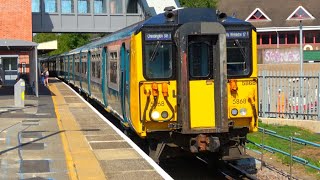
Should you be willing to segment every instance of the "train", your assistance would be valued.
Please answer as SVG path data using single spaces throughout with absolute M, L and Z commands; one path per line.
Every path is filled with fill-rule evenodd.
M 40 62 L 49 68 L 50 75 L 55 75 L 72 85 L 88 97 L 97 101 L 109 112 L 117 117 L 126 131 L 132 132 L 145 142 L 148 147 L 146 151 L 152 158 L 158 161 L 164 147 L 177 147 L 195 154 L 218 154 L 222 160 L 246 158 L 245 147 L 247 134 L 258 131 L 257 60 L 257 35 L 255 27 L 248 22 L 232 17 L 212 8 L 191 8 L 175 9 L 171 7 L 166 7 L 163 14 L 154 16 L 108 35 L 83 46 L 60 55 L 44 58 Z

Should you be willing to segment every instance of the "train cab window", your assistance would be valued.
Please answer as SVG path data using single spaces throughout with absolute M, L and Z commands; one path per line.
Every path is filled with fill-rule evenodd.
M 191 77 L 205 77 L 209 75 L 209 66 L 210 68 L 209 62 L 210 48 L 209 44 L 202 42 L 191 42 L 193 43 L 189 43 L 188 50 L 189 71 Z
M 219 36 L 213 35 L 189 35 L 188 38 L 188 58 L 189 74 L 190 80 L 203 79 L 209 79 L 213 78 L 213 69 L 214 54 L 218 37 Z
M 145 49 L 145 74 L 147 78 L 154 79 L 169 78 L 171 77 L 173 72 L 172 69 L 172 43 L 169 43 L 160 41 L 156 41 L 156 42 L 148 44 L 146 44 Z
M 250 74 L 251 70 L 251 52 L 250 54 L 251 49 L 249 39 L 242 38 L 244 39 L 228 39 L 227 42 L 227 72 L 228 76 L 246 76 Z

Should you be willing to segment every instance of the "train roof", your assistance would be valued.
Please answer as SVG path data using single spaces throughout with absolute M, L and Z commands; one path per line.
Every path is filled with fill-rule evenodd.
M 220 20 L 217 14 L 217 10 L 216 9 L 208 8 L 186 8 L 182 9 L 174 10 L 172 12 L 174 15 L 171 21 L 168 21 L 168 19 L 165 15 L 165 13 L 159 14 L 146 20 L 143 24 L 143 26 L 154 25 L 160 25 L 173 24 L 178 25 L 190 22 L 220 22 Z M 222 24 L 230 24 L 247 25 L 251 25 L 251 23 L 232 17 L 230 17 L 230 16 L 223 20 Z
M 115 41 L 122 38 L 127 37 L 136 32 L 138 32 L 144 27 L 156 26 L 173 25 L 177 26 L 189 22 L 196 22 L 200 21 L 211 22 L 219 22 L 216 10 L 211 8 L 185 8 L 181 9 L 173 10 L 172 12 L 174 15 L 170 22 L 165 15 L 167 13 L 162 13 L 145 20 L 132 25 L 125 28 L 116 32 L 110 34 L 102 38 L 80 47 L 63 54 L 73 54 L 90 50 L 90 49 L 103 47 L 104 44 Z M 227 17 L 221 24 L 228 25 L 248 25 L 252 26 L 250 23 L 233 17 Z

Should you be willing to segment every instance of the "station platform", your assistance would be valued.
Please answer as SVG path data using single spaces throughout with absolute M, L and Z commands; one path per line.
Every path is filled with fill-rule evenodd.
M 39 97 L 26 93 L 25 100 L 25 107 L 19 108 L 14 106 L 14 87 L 4 87 L 0 88 L 0 179 L 55 179 L 59 180 L 72 179 L 131 179 L 172 179 L 159 166 L 119 130 L 115 128 L 112 124 L 80 96 L 64 83 L 57 79 L 51 77 L 49 87 L 39 85 Z

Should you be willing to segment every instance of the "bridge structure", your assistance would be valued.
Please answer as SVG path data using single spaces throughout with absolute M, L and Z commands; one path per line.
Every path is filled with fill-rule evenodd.
M 68 32 L 89 32 L 93 33 L 97 32 L 110 33 L 145 19 L 145 18 L 161 13 L 166 6 L 173 6 L 179 9 L 180 5 L 178 0 L 100 0 L 32 0 L 32 33 L 49 32 L 59 33 Z

